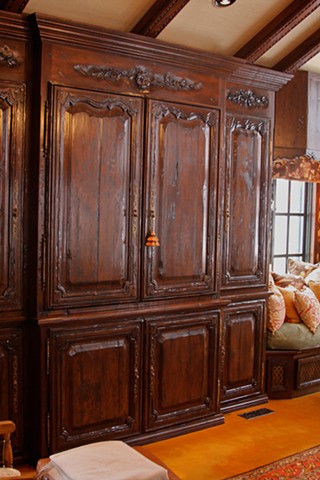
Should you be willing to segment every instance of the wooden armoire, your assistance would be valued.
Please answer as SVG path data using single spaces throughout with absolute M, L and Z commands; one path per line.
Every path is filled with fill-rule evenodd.
M 14 443 L 16 456 L 34 458 L 90 442 L 120 438 L 132 444 L 148 442 L 223 423 L 225 412 L 265 402 L 264 369 L 269 240 L 271 163 L 275 94 L 292 76 L 249 65 L 243 60 L 188 49 L 131 34 L 115 32 L 38 15 L 24 16 L 0 13 L 0 58 L 1 180 L 0 331 L 0 417 L 15 420 L 17 427 Z

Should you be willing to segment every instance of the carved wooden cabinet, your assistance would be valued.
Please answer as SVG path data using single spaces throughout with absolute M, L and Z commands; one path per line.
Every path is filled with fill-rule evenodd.
M 265 350 L 264 333 L 265 325 L 264 319 L 265 313 L 265 302 L 260 300 L 231 304 L 225 312 L 224 333 L 223 362 L 222 397 L 221 398 L 221 407 L 223 412 L 229 411 L 251 404 L 261 403 L 268 400 L 264 392 L 265 388 L 264 384 Z
M 1 170 L 0 335 L 1 380 L 8 384 L 9 395 L 0 394 L 1 415 L 17 414 L 17 449 L 23 449 L 23 436 L 33 459 L 89 442 L 117 438 L 133 444 L 153 441 L 224 422 L 221 408 L 226 411 L 266 400 L 263 390 L 264 361 L 265 303 L 267 298 L 269 199 L 270 191 L 274 93 L 290 79 L 288 75 L 253 66 L 240 59 L 226 58 L 126 33 L 111 32 L 98 27 L 79 25 L 37 14 L 24 18 L 1 12 L 0 77 Z

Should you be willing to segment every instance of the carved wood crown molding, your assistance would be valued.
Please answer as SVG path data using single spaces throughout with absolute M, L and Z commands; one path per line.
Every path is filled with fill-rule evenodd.
M 21 61 L 16 53 L 11 50 L 7 45 L 4 45 L 4 46 L 0 48 L 0 66 L 4 64 L 5 64 L 9 67 L 14 67 L 18 66 L 21 62 Z
M 137 66 L 130 70 L 121 70 L 106 66 L 82 65 L 75 65 L 74 68 L 79 74 L 101 80 L 121 81 L 125 79 L 129 80 L 132 84 L 140 90 L 145 92 L 149 91 L 150 87 L 163 87 L 175 90 L 200 90 L 203 85 L 198 82 L 194 82 L 190 79 L 179 77 L 169 72 L 162 74 L 154 73 L 142 66 Z
M 279 179 L 296 180 L 307 182 L 311 182 L 320 183 L 320 160 L 316 159 L 313 154 L 306 154 L 293 158 L 278 158 L 274 160 L 273 164 L 273 168 L 272 175 L 274 179 L 281 178 Z
M 227 100 L 244 107 L 249 108 L 267 108 L 269 105 L 269 99 L 265 96 L 259 96 L 255 94 L 252 90 L 245 90 L 241 89 L 233 92 L 229 90 L 227 93 Z

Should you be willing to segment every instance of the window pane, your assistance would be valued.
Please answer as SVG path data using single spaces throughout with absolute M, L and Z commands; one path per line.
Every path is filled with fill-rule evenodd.
M 283 216 L 276 216 L 275 218 L 274 231 L 274 249 L 273 251 L 274 255 L 284 254 L 286 253 L 287 233 L 287 221 L 288 223 L 287 217 Z M 296 252 L 294 253 L 298 253 L 300 252 Z
M 289 252 L 287 253 L 294 253 L 298 254 L 303 252 L 303 217 L 299 216 L 292 216 L 291 218 L 290 216 L 289 238 Z
M 286 258 L 274 258 L 273 267 L 273 271 L 277 273 L 282 274 L 286 273 Z
M 293 213 L 303 213 L 304 211 L 305 187 L 305 183 L 303 182 L 295 181 L 291 181 L 291 185 L 290 206 L 290 212 Z
M 276 188 L 275 205 L 275 209 L 276 213 L 284 213 L 288 212 L 288 197 L 289 181 L 287 180 L 277 179 L 276 182 Z

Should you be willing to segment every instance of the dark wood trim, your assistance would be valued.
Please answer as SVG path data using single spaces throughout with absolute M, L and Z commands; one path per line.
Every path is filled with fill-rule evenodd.
M 10 11 L 11 12 L 18 13 L 22 13 L 27 4 L 29 0 L 0 0 L 0 10 Z
M 302 66 L 310 60 L 316 55 L 320 52 L 320 29 L 319 29 L 309 37 L 295 49 L 291 52 L 273 67 L 273 69 L 289 73 L 294 73 Z
M 286 35 L 292 31 L 296 26 L 304 20 L 320 6 L 320 0 L 297 0 L 292 2 L 276 17 L 259 32 L 237 52 L 235 54 L 236 57 L 243 58 L 253 63 L 264 54 Z M 301 49 L 300 54 L 301 56 L 304 49 Z
M 156 38 L 161 32 L 173 19 L 182 9 L 190 0 L 157 0 L 130 32 L 144 35 L 149 37 Z

